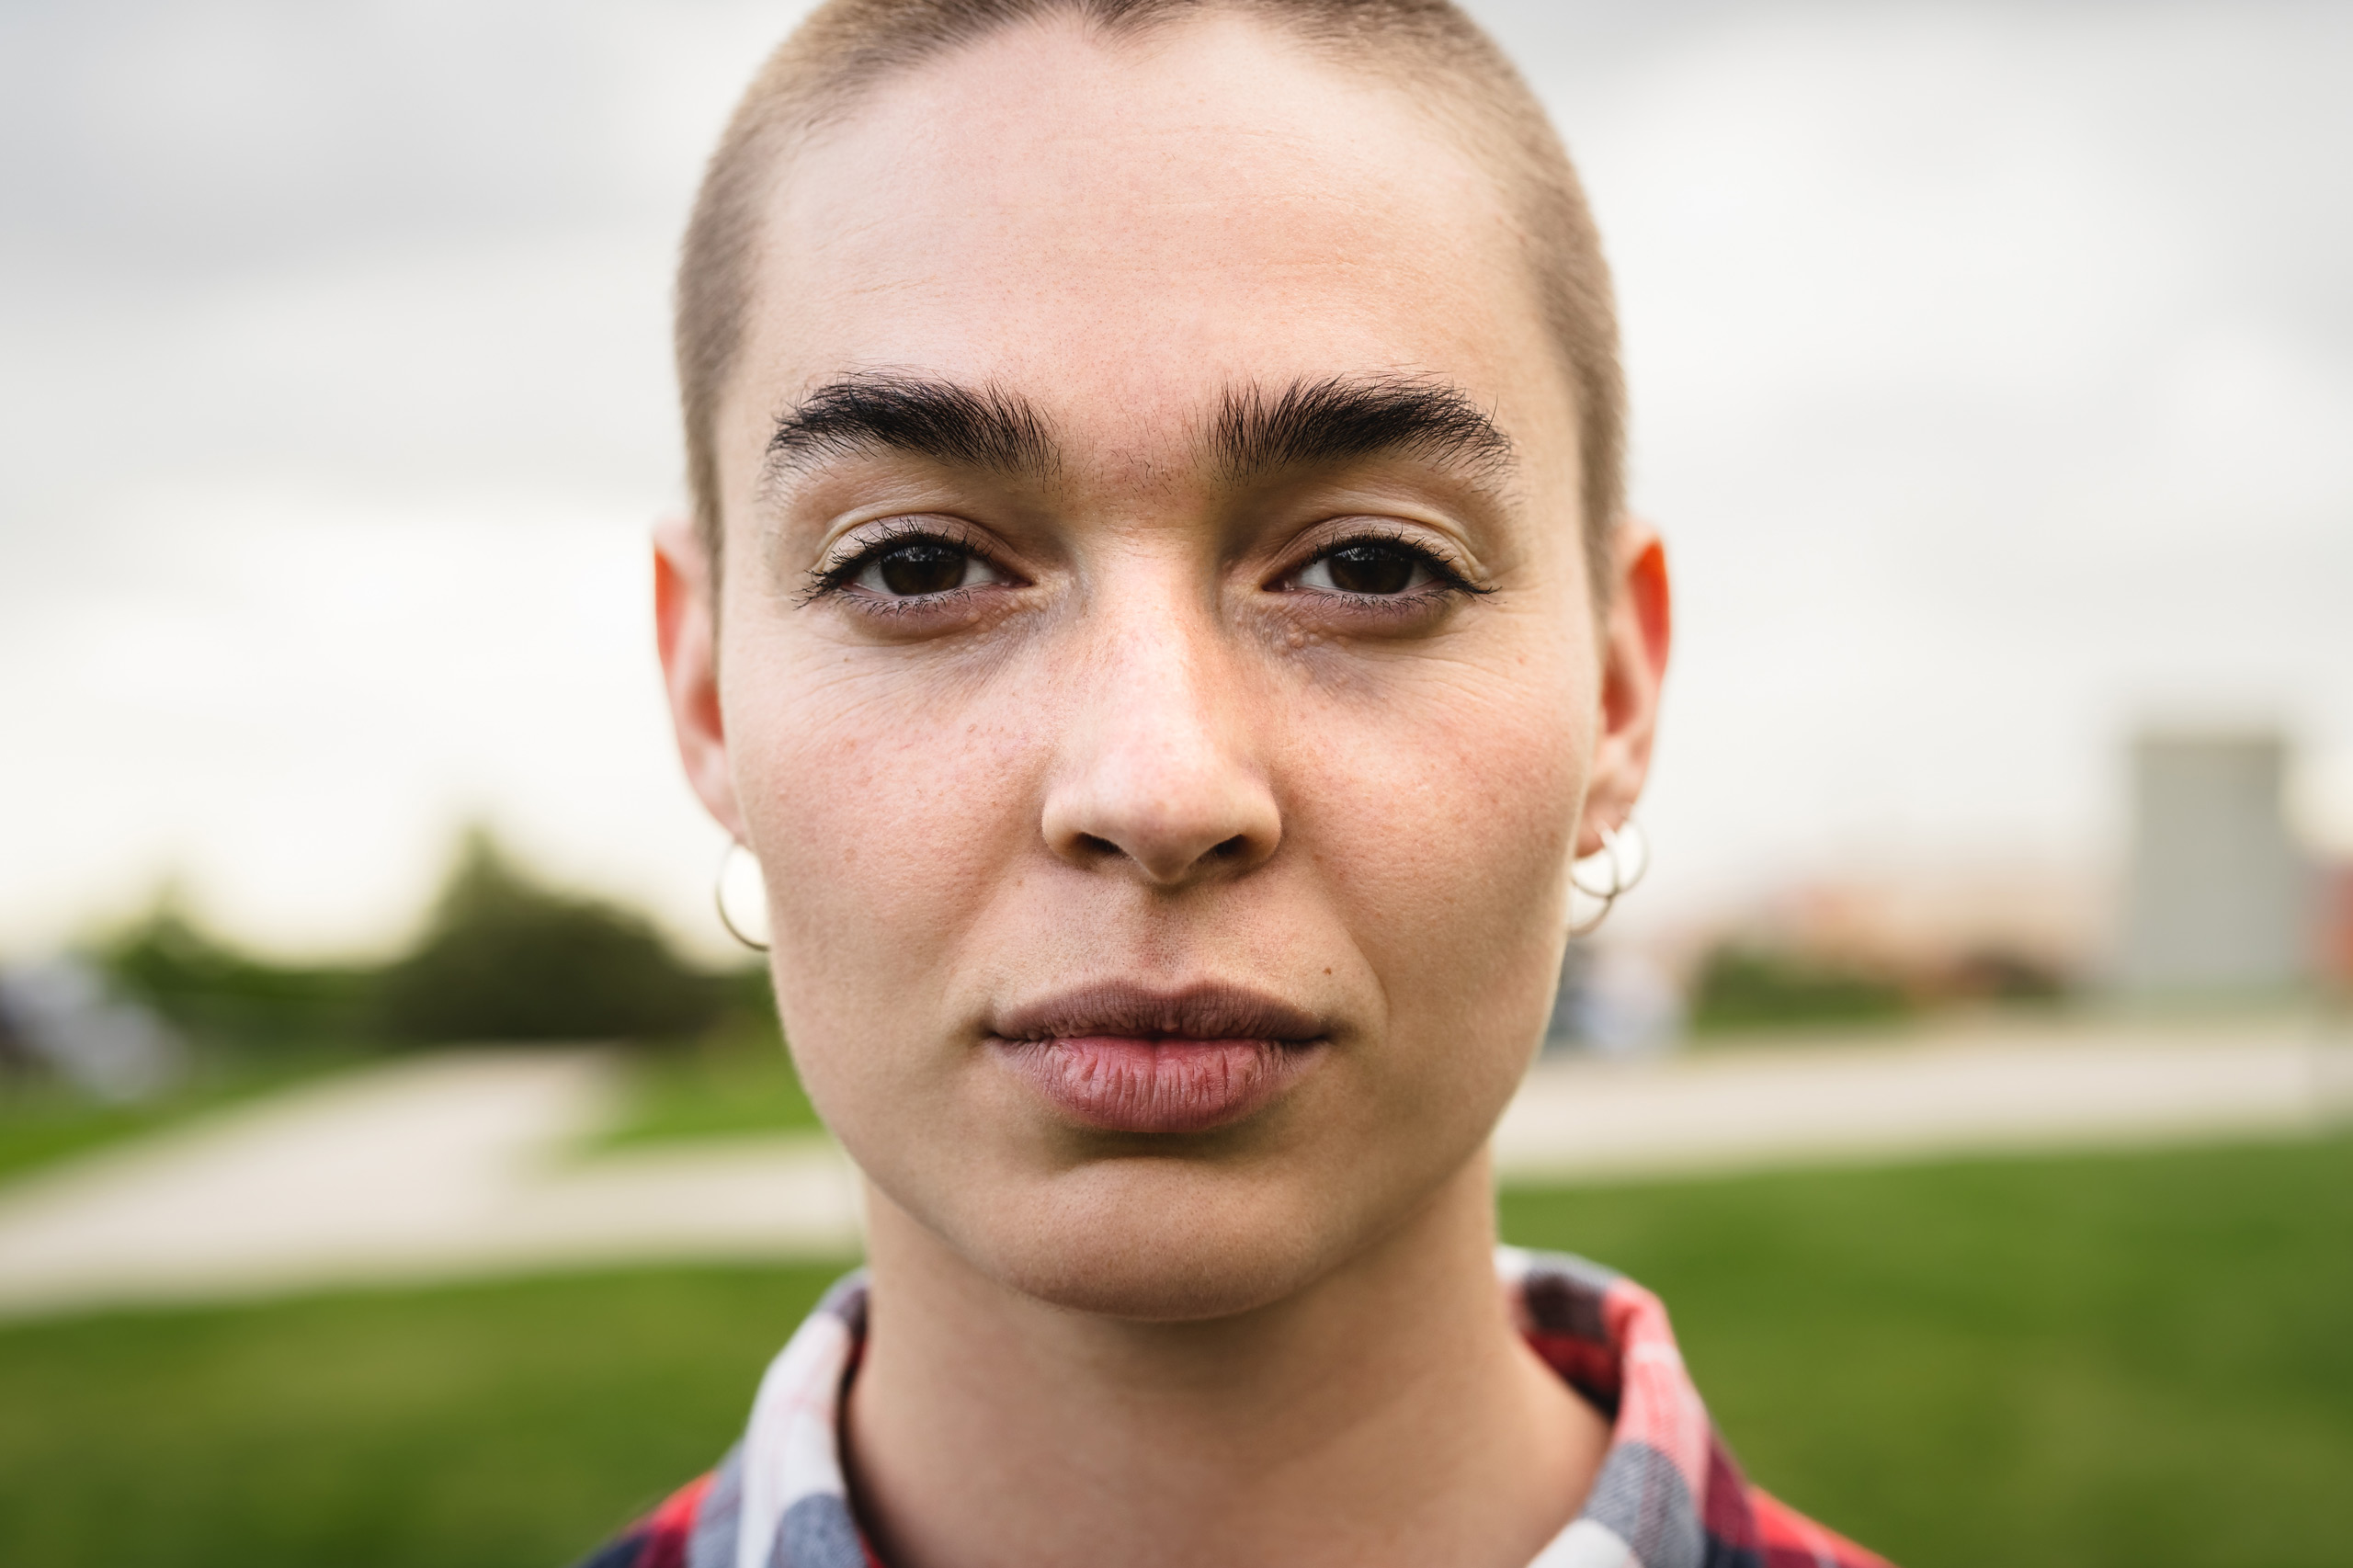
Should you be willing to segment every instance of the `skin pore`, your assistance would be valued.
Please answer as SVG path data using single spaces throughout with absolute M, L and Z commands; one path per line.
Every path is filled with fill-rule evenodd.
M 779 173 L 747 340 L 718 420 L 727 568 L 719 580 L 685 524 L 657 540 L 663 658 L 689 781 L 767 878 L 779 1011 L 810 1093 L 869 1181 L 873 1317 L 845 1430 L 859 1517 L 892 1568 L 1125 1564 L 1524 1564 L 1579 1508 L 1607 1426 L 1518 1341 L 1495 1278 L 1486 1140 L 1542 1028 L 1565 935 L 1567 863 L 1630 810 L 1645 771 L 1668 622 L 1656 540 L 1621 527 L 1615 583 L 1597 596 L 1578 548 L 1576 414 L 1495 177 L 1398 93 L 1242 17 L 1215 15 L 1110 44 L 1069 23 L 1017 26 L 887 82 Z

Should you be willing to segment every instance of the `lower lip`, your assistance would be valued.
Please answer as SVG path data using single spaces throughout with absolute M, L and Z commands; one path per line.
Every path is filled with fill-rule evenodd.
M 1105 1036 L 995 1042 L 1004 1060 L 1039 1092 L 1075 1119 L 1096 1129 L 1133 1133 L 1176 1134 L 1205 1131 L 1240 1120 L 1261 1108 L 1299 1074 L 1319 1051 L 1316 1044 L 1231 1039 L 1190 1040 Z

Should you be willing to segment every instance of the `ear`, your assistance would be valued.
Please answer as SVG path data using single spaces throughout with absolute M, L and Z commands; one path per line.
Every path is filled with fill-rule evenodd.
M 1613 541 L 1613 581 L 1604 629 L 1600 733 L 1575 850 L 1580 858 L 1600 851 L 1602 828 L 1616 829 L 1631 813 L 1647 778 L 1660 695 L 1671 639 L 1671 600 L 1664 548 L 1654 530 L 1631 518 L 1618 525 Z
M 653 533 L 657 641 L 676 743 L 688 783 L 711 816 L 740 843 L 745 835 L 733 785 L 718 686 L 715 591 L 708 551 L 689 519 L 673 517 L 658 522 Z

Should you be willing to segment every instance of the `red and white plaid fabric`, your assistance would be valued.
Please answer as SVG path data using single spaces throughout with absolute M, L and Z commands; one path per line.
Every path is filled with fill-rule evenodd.
M 1581 1514 L 1539 1553 L 1529 1568 L 1888 1568 L 1884 1560 L 1810 1521 L 1746 1483 L 1715 1430 L 1686 1371 L 1662 1303 L 1634 1282 L 1577 1257 L 1501 1248 L 1497 1259 L 1521 1334 L 1550 1366 L 1613 1420 L 1612 1441 Z M 861 1271 L 837 1283 L 767 1369 L 745 1438 L 715 1471 L 676 1494 L 654 1513 L 586 1560 L 581 1568 L 884 1568 L 858 1532 L 847 1497 L 838 1446 L 840 1399 L 863 1342 L 868 1286 Z

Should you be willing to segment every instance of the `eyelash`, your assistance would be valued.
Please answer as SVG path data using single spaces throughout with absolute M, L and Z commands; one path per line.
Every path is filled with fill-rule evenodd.
M 968 538 L 961 537 L 954 531 L 906 519 L 886 524 L 880 535 L 870 539 L 852 554 L 831 564 L 813 568 L 808 574 L 808 585 L 797 600 L 803 605 L 840 594 L 881 555 L 913 543 L 932 544 L 968 554 L 1002 573 L 1007 570 Z M 934 595 L 910 597 L 903 599 L 878 600 L 873 608 L 887 610 L 939 604 L 971 590 L 959 588 Z
M 1374 543 L 1411 556 L 1435 581 L 1417 589 L 1392 595 L 1364 595 L 1332 589 L 1286 589 L 1365 604 L 1390 606 L 1425 605 L 1434 598 L 1492 594 L 1495 588 L 1472 583 L 1436 553 L 1393 529 L 1367 529 L 1329 540 L 1305 560 L 1283 574 L 1282 582 L 1297 576 L 1315 563 L 1352 547 Z M 1000 573 L 1006 570 L 976 543 L 951 531 L 910 521 L 886 525 L 886 530 L 847 557 L 812 570 L 799 602 L 804 605 L 842 593 L 881 556 L 912 543 L 931 544 L 968 553 Z M 879 600 L 870 608 L 886 612 L 940 604 L 971 590 L 959 588 L 935 594 Z
M 1369 544 L 1383 546 L 1411 557 L 1435 579 L 1431 584 L 1394 595 L 1361 595 L 1336 589 L 1290 589 L 1286 591 L 1318 594 L 1328 598 L 1344 598 L 1357 603 L 1389 607 L 1427 605 L 1433 599 L 1462 596 L 1482 597 L 1494 593 L 1495 588 L 1473 583 L 1436 552 L 1420 544 L 1397 528 L 1367 528 L 1328 540 L 1299 564 L 1283 574 L 1283 582 L 1298 576 L 1313 565 L 1350 548 Z

